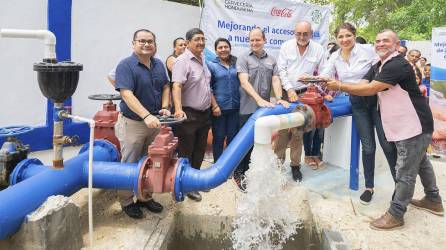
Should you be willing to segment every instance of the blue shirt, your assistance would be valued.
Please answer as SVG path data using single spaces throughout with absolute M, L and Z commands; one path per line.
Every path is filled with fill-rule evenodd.
M 116 83 L 115 88 L 118 92 L 121 89 L 127 89 L 133 92 L 134 95 L 139 101 L 150 113 L 155 114 L 161 109 L 163 86 L 168 83 L 168 79 L 166 73 L 163 63 L 157 58 L 151 58 L 151 67 L 150 69 L 139 61 L 138 57 L 133 53 L 132 55 L 122 60 L 118 65 L 116 71 Z M 120 109 L 123 115 L 128 118 L 139 121 L 143 120 L 138 115 L 131 110 L 123 99 L 120 104 Z
M 227 68 L 221 64 L 219 57 L 207 62 L 208 67 L 211 73 L 211 88 L 218 104 L 221 110 L 239 109 L 240 105 L 240 95 L 239 91 L 240 83 L 237 74 L 236 63 L 237 57 L 231 56 L 230 66 Z

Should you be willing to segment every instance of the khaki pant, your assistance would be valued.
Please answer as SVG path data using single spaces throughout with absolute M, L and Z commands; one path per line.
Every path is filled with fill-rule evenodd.
M 291 166 L 299 166 L 301 161 L 302 148 L 303 144 L 303 131 L 296 128 L 292 128 L 290 129 L 286 129 L 278 131 L 278 136 L 275 147 L 274 151 L 278 158 L 284 163 L 285 158 L 285 154 L 289 143 L 290 147 L 290 152 Z M 283 99 L 288 101 L 287 91 L 282 90 L 282 95 Z M 298 89 L 297 94 L 301 93 Z M 300 90 L 305 91 L 306 90 Z
M 131 163 L 135 163 L 139 161 L 143 156 L 147 155 L 148 151 L 148 147 L 153 141 L 156 136 L 159 132 L 158 128 L 151 129 L 147 127 L 143 121 L 137 121 L 127 118 L 121 114 L 120 114 L 117 121 L 115 125 L 115 134 L 118 139 L 120 143 L 121 149 L 121 162 Z M 119 201 L 122 207 L 132 204 L 134 195 L 132 191 L 124 190 L 119 190 L 118 195 Z
M 285 154 L 289 143 L 290 146 L 290 150 L 291 166 L 299 166 L 301 161 L 302 148 L 303 142 L 303 131 L 296 128 L 292 128 L 290 129 L 286 129 L 278 131 L 278 136 L 275 147 L 275 153 L 279 159 L 283 162 L 285 159 Z

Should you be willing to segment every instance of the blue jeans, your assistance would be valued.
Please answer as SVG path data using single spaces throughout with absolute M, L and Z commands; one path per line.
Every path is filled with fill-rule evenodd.
M 304 133 L 303 138 L 303 142 L 304 146 L 305 156 L 321 156 L 321 144 L 323 140 L 324 136 L 324 129 L 322 128 L 317 128 L 310 131 L 311 132 Z
M 392 200 L 391 205 L 388 211 L 391 215 L 399 219 L 402 219 L 413 196 L 417 175 L 419 175 L 423 186 L 426 197 L 429 200 L 436 203 L 441 203 L 442 201 L 436 182 L 436 178 L 431 164 L 426 155 L 426 151 L 432 140 L 432 133 L 425 133 L 405 140 L 395 142 L 398 153 L 398 158 L 396 167 L 397 175 L 397 182 L 395 188 L 395 194 Z
M 237 133 L 239 128 L 239 109 L 231 109 L 229 110 L 221 110 L 221 116 L 215 117 L 217 116 L 212 116 L 212 126 L 213 142 L 212 140 L 214 163 L 218 160 L 221 155 L 223 151 L 225 138 L 228 146 Z
M 233 172 L 234 177 L 239 177 L 245 173 L 249 168 L 249 166 L 251 155 L 253 148 L 252 146 L 248 151 L 247 153 L 236 168 L 235 167 L 234 174 Z M 240 114 L 239 119 L 240 119 L 239 128 L 241 129 L 246 123 L 249 119 L 252 114 L 246 114 L 248 115 Z
M 396 183 L 396 173 L 395 168 L 397 157 L 397 153 L 395 144 L 386 140 L 381 120 L 380 114 L 377 108 L 377 96 L 369 96 L 365 97 L 357 96 L 350 96 L 350 101 L 352 105 L 352 115 L 357 128 L 358 135 L 359 135 L 362 147 L 362 161 L 364 170 L 365 186 L 367 188 L 374 188 L 374 180 L 375 154 L 376 148 L 374 127 L 375 127 L 379 141 L 389 165 L 392 176 Z

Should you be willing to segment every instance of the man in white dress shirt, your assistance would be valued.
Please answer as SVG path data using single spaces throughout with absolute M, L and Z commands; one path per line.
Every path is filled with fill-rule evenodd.
M 298 95 L 306 90 L 306 86 L 297 80 L 302 76 L 309 75 L 315 75 L 324 65 L 326 58 L 325 50 L 322 46 L 311 40 L 313 33 L 311 23 L 304 21 L 299 21 L 295 27 L 295 38 L 292 39 L 282 44 L 277 63 L 282 84 L 284 91 L 283 98 L 291 102 L 296 102 L 298 99 Z M 292 176 L 295 181 L 301 181 L 302 177 L 300 170 L 300 165 L 302 150 L 302 132 L 295 128 L 290 129 L 291 135 L 291 142 L 289 136 L 289 129 L 279 131 L 278 139 L 275 148 L 275 152 L 280 160 L 284 161 L 286 148 L 289 142 L 291 151 L 290 155 L 291 161 Z

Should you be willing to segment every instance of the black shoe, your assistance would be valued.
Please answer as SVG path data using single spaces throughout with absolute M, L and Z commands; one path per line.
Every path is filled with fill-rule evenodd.
M 161 213 L 163 209 L 163 206 L 159 203 L 155 201 L 153 200 L 155 199 L 150 199 L 149 201 L 145 202 L 137 201 L 137 203 L 136 203 L 139 207 L 143 207 L 147 209 L 151 212 L 156 213 Z
M 246 182 L 244 173 L 239 175 L 234 175 L 233 178 L 234 182 L 236 186 L 241 192 L 246 193 Z
M 134 203 L 131 204 L 121 208 L 129 217 L 136 219 L 142 219 L 143 217 L 143 213 L 140 209 L 138 205 Z
M 196 191 L 191 191 L 193 192 L 187 193 L 187 197 L 198 202 L 200 202 L 202 199 L 202 197 L 200 193 Z
M 300 170 L 300 166 L 291 166 L 291 169 L 293 180 L 297 182 L 301 182 L 302 180 L 302 174 Z
M 364 191 L 360 197 L 360 203 L 366 205 L 367 205 L 371 202 L 372 198 L 374 192 L 367 189 L 367 190 Z

